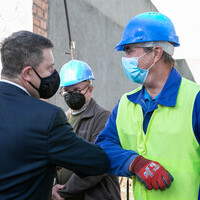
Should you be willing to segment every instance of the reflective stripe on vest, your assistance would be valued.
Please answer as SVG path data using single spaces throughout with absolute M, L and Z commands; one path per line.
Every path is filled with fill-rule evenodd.
M 136 200 L 145 199 L 156 200 L 196 200 L 198 197 L 200 178 L 200 148 L 193 131 L 192 120 L 193 107 L 196 96 L 200 89 L 200 86 L 186 79 L 182 78 L 181 84 L 178 93 L 176 105 L 173 107 L 169 107 L 158 105 L 158 109 L 154 111 L 148 125 L 146 136 L 143 130 L 143 112 L 141 106 L 133 103 L 128 100 L 127 96 L 140 90 L 141 88 L 135 90 L 122 96 L 122 97 L 119 103 L 118 112 L 116 121 L 117 129 L 122 148 L 136 151 L 141 155 L 148 159 L 154 160 L 159 162 L 171 173 L 174 178 L 174 180 L 170 188 L 163 191 L 157 190 L 147 190 L 133 175 L 133 193 Z

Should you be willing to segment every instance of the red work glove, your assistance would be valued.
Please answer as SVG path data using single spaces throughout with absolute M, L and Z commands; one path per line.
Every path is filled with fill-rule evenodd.
M 135 174 L 141 183 L 143 183 L 148 190 L 152 190 L 153 189 L 158 190 L 159 188 L 162 190 L 166 189 L 166 188 L 170 187 L 171 183 L 173 180 L 173 178 L 169 172 L 157 162 L 146 159 L 142 156 L 140 155 L 136 157 L 130 165 L 129 170 L 131 173 Z

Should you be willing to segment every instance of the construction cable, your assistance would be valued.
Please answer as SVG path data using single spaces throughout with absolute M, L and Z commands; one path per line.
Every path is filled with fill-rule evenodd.
M 72 60 L 73 59 L 74 59 L 75 50 L 74 52 L 75 48 L 75 42 L 72 41 L 71 36 L 70 26 L 68 13 L 67 4 L 66 0 L 64 0 L 65 10 L 67 24 L 68 34 L 69 39 L 69 43 L 70 53 L 66 53 L 69 54 L 70 54 Z

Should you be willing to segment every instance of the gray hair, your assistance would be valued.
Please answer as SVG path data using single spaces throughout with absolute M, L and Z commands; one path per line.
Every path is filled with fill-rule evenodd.
M 1 74 L 7 77 L 12 78 L 16 78 L 21 72 L 24 67 L 29 65 L 35 68 L 39 66 L 43 60 L 43 54 L 42 50 L 46 48 L 53 48 L 53 46 L 52 42 L 48 39 L 40 35 L 27 31 L 19 31 L 14 33 L 3 41 L 1 48 L 1 54 L 2 66 L 3 68 Z

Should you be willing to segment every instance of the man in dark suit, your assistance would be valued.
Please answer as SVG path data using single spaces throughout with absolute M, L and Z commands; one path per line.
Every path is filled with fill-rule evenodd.
M 50 40 L 44 37 L 28 31 L 20 31 L 13 34 L 4 40 L 1 50 L 1 56 L 3 69 L 1 73 L 0 88 L 0 158 L 1 162 L 0 167 L 0 199 L 3 200 L 41 200 L 46 200 L 50 198 L 53 181 L 56 169 L 56 166 L 67 168 L 80 175 L 98 175 L 106 172 L 109 166 L 109 161 L 105 153 L 97 146 L 88 142 L 76 136 L 71 127 L 66 121 L 66 117 L 64 111 L 60 108 L 39 99 L 40 98 L 46 99 L 52 97 L 56 92 L 59 86 L 60 81 L 58 72 L 54 68 L 54 60 L 52 52 L 53 45 Z

